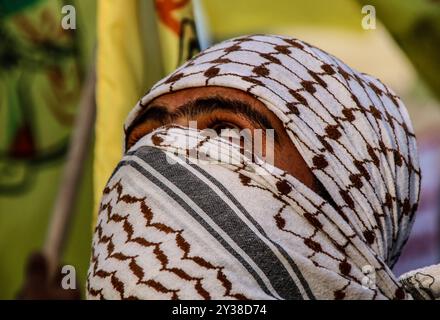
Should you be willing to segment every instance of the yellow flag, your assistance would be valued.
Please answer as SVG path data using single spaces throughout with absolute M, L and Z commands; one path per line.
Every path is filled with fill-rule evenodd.
M 163 67 L 166 74 L 170 72 L 200 51 L 200 47 L 196 31 L 192 1 L 188 0 L 156 0 L 155 5 L 158 21 L 158 30 L 161 50 L 163 54 Z
M 152 84 L 196 53 L 199 49 L 192 10 L 192 4 L 190 0 L 158 0 L 154 1 L 146 0 L 99 0 L 98 5 L 97 94 L 97 116 L 95 128 L 94 165 L 94 176 L 95 222 L 102 192 L 112 172 L 121 158 L 123 141 L 123 123 L 128 113 L 139 99 Z

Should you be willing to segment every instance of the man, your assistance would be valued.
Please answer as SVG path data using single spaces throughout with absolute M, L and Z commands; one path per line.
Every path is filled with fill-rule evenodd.
M 155 85 L 138 103 L 126 121 L 126 153 L 105 188 L 95 232 L 87 288 L 88 298 L 125 299 L 402 299 L 412 298 L 391 272 L 408 237 L 419 198 L 420 174 L 415 138 L 406 109 L 398 97 L 377 79 L 353 70 L 336 58 L 299 40 L 278 36 L 254 35 L 229 40 L 207 49 Z M 263 142 L 259 153 L 220 135 L 226 129 L 247 130 L 251 132 L 249 139 Z M 256 138 L 258 129 L 264 133 L 262 138 Z M 273 163 L 267 160 L 272 149 Z

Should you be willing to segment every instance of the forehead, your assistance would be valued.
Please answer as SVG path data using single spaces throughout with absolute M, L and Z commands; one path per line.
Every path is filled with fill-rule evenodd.
M 188 102 L 196 99 L 217 96 L 233 100 L 238 100 L 247 103 L 252 107 L 260 111 L 268 110 L 264 104 L 256 98 L 250 94 L 240 90 L 232 88 L 212 86 L 210 87 L 198 87 L 185 89 L 165 94 L 156 98 L 149 103 L 149 105 L 160 105 L 166 107 L 170 112 L 176 109 L 180 106 Z

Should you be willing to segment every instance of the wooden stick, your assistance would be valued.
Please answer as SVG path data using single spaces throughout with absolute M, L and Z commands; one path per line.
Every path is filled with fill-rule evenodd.
M 89 71 L 85 84 L 83 86 L 78 112 L 75 121 L 75 125 L 72 134 L 66 161 L 61 182 L 55 202 L 49 227 L 46 234 L 46 238 L 43 252 L 48 261 L 49 273 L 49 279 L 52 279 L 60 263 L 65 243 L 69 233 L 70 223 L 75 205 L 75 201 L 82 177 L 84 164 L 86 160 L 89 149 L 95 121 L 96 104 L 95 101 L 95 87 L 96 79 L 94 64 Z

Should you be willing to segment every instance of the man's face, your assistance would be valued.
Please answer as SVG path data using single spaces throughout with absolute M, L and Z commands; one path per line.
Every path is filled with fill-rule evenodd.
M 262 129 L 263 133 L 267 129 L 274 129 L 274 162 L 275 166 L 286 171 L 317 193 L 321 191 L 319 183 L 310 170 L 289 137 L 281 121 L 260 101 L 245 92 L 235 89 L 223 87 L 200 87 L 187 89 L 163 95 L 153 100 L 149 105 L 148 110 L 137 119 L 129 130 L 127 137 L 127 148 L 129 148 L 141 138 L 155 129 L 164 125 L 173 124 L 184 126 L 188 126 L 190 121 L 196 121 L 198 130 L 213 129 L 219 133 L 223 129 L 231 128 L 240 130 L 250 129 L 252 133 L 254 129 Z

